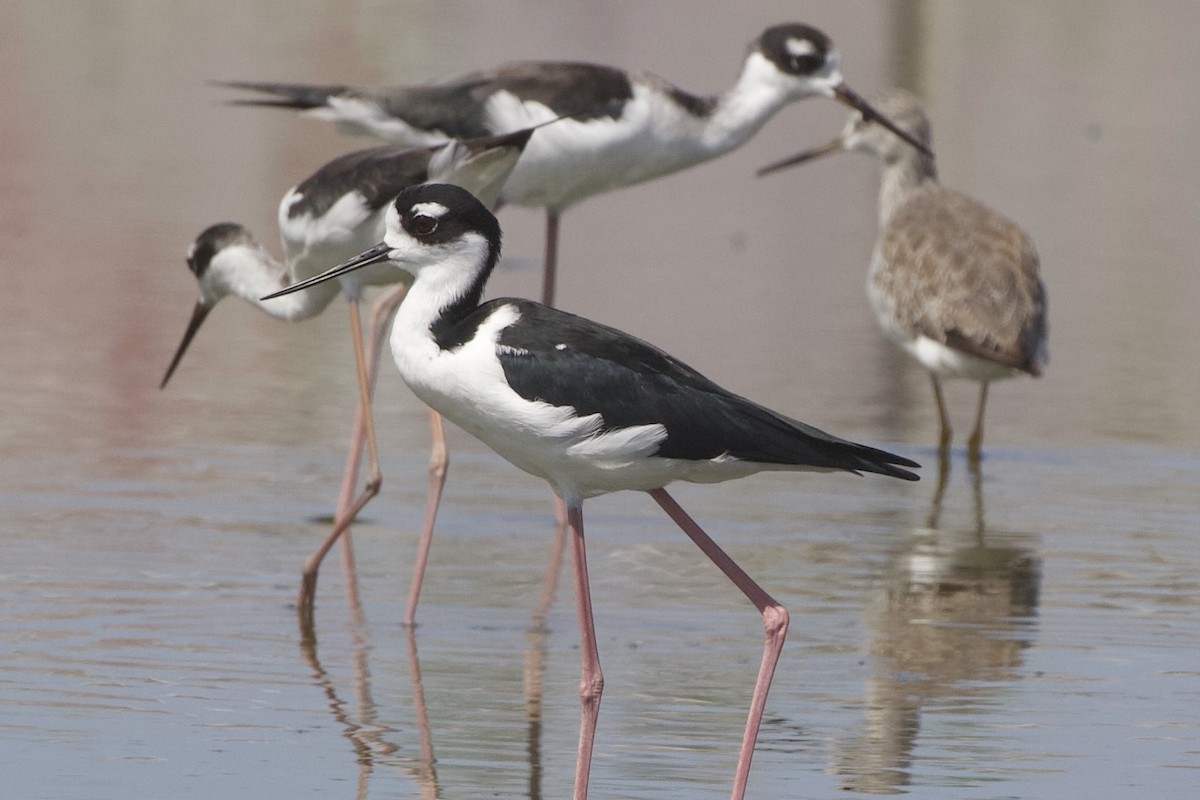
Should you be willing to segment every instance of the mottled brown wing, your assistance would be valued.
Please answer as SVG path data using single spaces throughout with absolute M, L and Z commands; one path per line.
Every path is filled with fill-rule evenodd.
M 885 294 L 895 305 L 896 322 L 913 335 L 923 335 L 958 350 L 1037 375 L 1041 372 L 1042 341 L 1046 332 L 1046 297 L 1038 275 L 1039 259 L 1030 238 L 1016 224 L 966 195 L 933 186 L 918 191 L 896 211 L 879 245 L 884 265 L 873 277 L 874 289 Z

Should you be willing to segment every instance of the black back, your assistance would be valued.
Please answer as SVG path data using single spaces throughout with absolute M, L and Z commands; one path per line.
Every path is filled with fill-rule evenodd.
M 485 103 L 492 94 L 507 92 L 522 100 L 542 103 L 557 116 L 585 120 L 607 116 L 616 118 L 632 95 L 632 86 L 624 71 L 605 66 L 578 62 L 515 62 L 494 70 L 474 72 L 437 84 L 397 87 L 363 95 L 376 99 L 385 112 L 423 130 L 435 130 L 455 138 L 470 138 L 484 136 L 493 132 L 486 126 Z

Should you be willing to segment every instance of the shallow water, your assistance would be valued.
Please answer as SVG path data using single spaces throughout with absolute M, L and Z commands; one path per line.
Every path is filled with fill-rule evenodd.
M 293 607 L 300 565 L 327 530 L 355 396 L 342 311 L 289 327 L 230 300 L 214 313 L 166 391 L 156 389 L 196 293 L 181 256 L 194 235 L 215 220 L 240 219 L 274 245 L 274 207 L 285 189 L 340 151 L 367 144 L 285 115 L 225 107 L 207 79 L 266 78 L 377 84 L 424 79 L 520 57 L 572 57 L 645 67 L 699 91 L 728 83 L 744 44 L 768 23 L 801 16 L 840 42 L 848 82 L 863 94 L 902 78 L 929 99 L 942 178 L 1019 220 L 1037 241 L 1050 298 L 1052 363 L 1045 379 L 998 384 L 991 396 L 982 473 L 972 474 L 959 450 L 940 494 L 927 380 L 877 334 L 861 288 L 874 233 L 875 165 L 849 156 L 758 181 L 754 168 L 838 131 L 845 115 L 817 99 L 785 111 L 740 152 L 673 178 L 589 201 L 564 217 L 560 304 L 658 342 L 729 387 L 829 430 L 897 450 L 926 464 L 921 484 L 837 475 L 763 475 L 728 485 L 679 487 L 674 495 L 793 615 L 755 760 L 749 796 L 818 798 L 908 793 L 930 798 L 1187 797 L 1200 787 L 1200 162 L 1192 132 L 1200 126 L 1200 7 L 1082 2 L 993 4 L 693 4 L 361 4 L 342 11 L 327 3 L 10 3 L 0 6 L 0 253 L 8 280 L 0 299 L 0 767 L 7 797 L 562 797 L 570 793 L 578 722 L 578 646 L 568 571 L 543 631 L 530 630 L 553 535 L 549 490 L 453 430 L 451 473 L 415 634 L 400 627 L 425 485 L 426 414 L 388 368 L 377 391 L 385 486 L 354 531 L 364 621 L 350 614 L 335 553 L 322 573 L 314 647 L 301 642 Z M 625 493 L 588 502 L 589 557 L 606 685 L 591 785 L 594 797 L 725 797 L 762 642 L 758 616 L 646 497 Z M 536 293 L 541 226 L 536 212 L 505 210 L 506 258 L 491 293 Z M 951 386 L 952 415 L 967 429 L 973 390 Z

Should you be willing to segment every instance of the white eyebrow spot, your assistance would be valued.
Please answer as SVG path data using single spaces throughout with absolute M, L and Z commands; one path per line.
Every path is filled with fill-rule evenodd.
M 786 49 L 789 55 L 794 57 L 807 56 L 817 53 L 817 49 L 811 40 L 807 39 L 789 38 L 786 43 Z
M 448 208 L 440 203 L 430 201 L 419 203 L 412 207 L 412 211 L 419 214 L 435 218 L 440 218 L 448 212 Z
M 555 349 L 560 351 L 563 350 L 567 349 L 567 345 L 564 343 L 560 343 L 556 345 L 555 344 Z

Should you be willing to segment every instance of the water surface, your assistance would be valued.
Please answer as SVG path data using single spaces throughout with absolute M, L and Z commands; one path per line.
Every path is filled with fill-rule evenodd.
M 301 563 L 327 530 L 355 396 L 343 310 L 290 326 L 230 300 L 216 310 L 166 391 L 156 389 L 195 298 L 182 253 L 204 226 L 239 219 L 273 247 L 275 207 L 283 191 L 337 153 L 368 144 L 283 114 L 226 107 L 208 79 L 284 79 L 376 84 L 423 80 L 520 57 L 579 58 L 647 68 L 701 92 L 730 82 L 745 44 L 769 23 L 798 18 L 820 25 L 841 44 L 848 81 L 863 94 L 901 80 L 928 98 L 943 181 L 980 197 L 1024 225 L 1038 244 L 1050 298 L 1052 363 L 1046 377 L 994 388 L 982 471 L 974 475 L 957 449 L 940 492 L 927 379 L 878 335 L 862 290 L 875 227 L 875 164 L 850 155 L 761 181 L 753 169 L 837 131 L 845 115 L 817 99 L 784 111 L 746 148 L 699 169 L 585 203 L 564 217 L 560 304 L 651 339 L 735 390 L 839 434 L 895 449 L 926 464 L 921 484 L 837 475 L 766 475 L 723 486 L 680 486 L 675 496 L 792 614 L 792 629 L 770 698 L 750 786 L 751 797 L 838 797 L 909 793 L 929 798 L 1186 797 L 1200 789 L 1200 378 L 1200 162 L 1192 132 L 1200 128 L 1200 11 L 1194 3 L 837 4 L 615 3 L 214 3 L 185 5 L 16 2 L 0 6 L 0 253 L 8 282 L 0 298 L 0 769 L 11 797 L 566 797 L 570 788 L 578 723 L 578 646 L 567 573 L 543 630 L 530 629 L 552 538 L 549 490 L 453 430 L 451 475 L 415 634 L 399 626 L 425 490 L 426 414 L 388 368 L 377 391 L 386 487 L 354 532 L 364 620 L 350 614 L 336 555 L 322 572 L 315 644 L 301 642 L 292 607 Z M 596 798 L 726 797 L 762 640 L 758 616 L 646 497 L 626 493 L 588 503 L 589 553 L 606 686 L 591 787 Z M 491 294 L 537 293 L 540 214 L 505 210 L 506 255 Z M 975 396 L 969 386 L 949 391 L 956 426 L 967 430 Z

